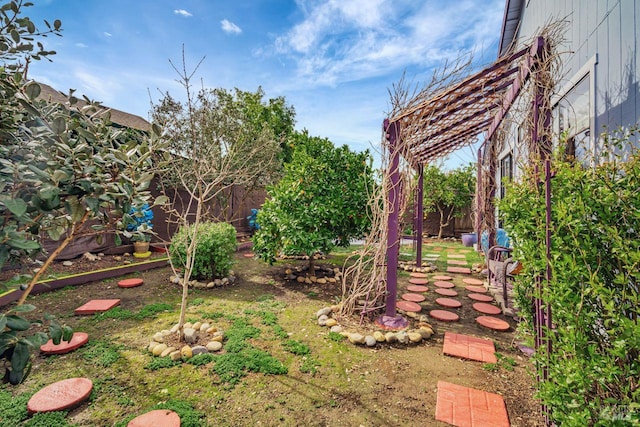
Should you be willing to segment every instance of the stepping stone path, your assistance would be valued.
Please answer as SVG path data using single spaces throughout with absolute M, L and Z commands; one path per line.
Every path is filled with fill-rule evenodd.
M 493 297 L 489 296 L 490 295 L 476 293 L 472 293 L 467 295 L 470 299 L 481 302 L 490 302 L 494 301 Z
M 450 273 L 467 274 L 471 274 L 471 269 L 467 267 L 447 267 L 447 272 Z
M 485 283 L 481 280 L 480 280 L 472 278 L 463 278 L 462 281 L 464 283 L 467 285 L 481 286 Z
M 409 281 L 409 283 L 416 285 L 424 285 L 428 283 L 429 283 L 428 279 L 422 278 L 410 278 Z
M 137 417 L 130 421 L 127 425 L 127 427 L 180 427 L 181 423 L 181 419 L 177 413 L 173 411 L 165 409 L 158 410 L 153 410 Z
M 430 316 L 437 320 L 448 322 L 454 322 L 459 320 L 459 316 L 455 313 L 449 311 L 443 310 L 431 310 L 429 313 Z
M 466 266 L 469 264 L 465 261 L 463 261 L 452 259 L 451 260 L 447 260 L 447 264 L 454 265 L 462 266 Z
M 448 281 L 452 280 L 452 278 L 451 276 L 441 275 L 435 275 L 437 276 L 433 276 L 433 280 L 440 281 Z
M 404 311 L 411 312 L 418 312 L 422 309 L 420 305 L 414 302 L 402 300 L 396 303 L 397 308 Z
M 410 275 L 410 277 L 415 278 L 427 278 L 428 276 L 427 274 L 418 272 L 411 272 Z
M 46 343 L 40 346 L 40 350 L 42 354 L 48 355 L 61 354 L 65 354 L 70 352 L 80 347 L 88 342 L 88 334 L 84 332 L 75 332 L 69 342 L 61 341 L 58 345 L 54 344 L 52 338 Z
M 491 340 L 450 332 L 450 331 L 445 332 L 443 347 L 443 354 L 486 363 L 497 363 L 497 359 L 495 355 L 495 348 L 494 344 Z
M 30 398 L 27 404 L 27 409 L 30 414 L 41 412 L 46 412 L 59 411 L 71 408 L 79 404 L 85 400 L 90 396 L 93 386 L 92 381 L 87 378 L 71 378 L 48 385 L 37 392 Z
M 254 254 L 250 252 L 246 253 L 245 253 L 242 255 L 246 258 L 253 258 L 254 256 Z
M 117 285 L 121 288 L 131 288 L 139 286 L 143 284 L 143 279 L 139 278 L 129 278 L 131 279 L 126 279 L 120 280 Z
M 438 304 L 444 307 L 451 308 L 458 308 L 462 306 L 461 302 L 457 300 L 449 298 L 438 298 L 434 301 Z
M 470 292 L 484 294 L 488 292 L 487 289 L 481 286 L 466 286 L 465 289 Z
M 413 293 L 406 293 L 401 296 L 401 298 L 406 301 L 417 302 L 421 302 L 425 300 L 426 298 L 422 295 L 417 294 Z
M 108 311 L 110 309 L 119 305 L 121 301 L 120 299 L 103 299 L 101 300 L 92 300 L 79 307 L 75 309 L 74 313 L 77 315 L 91 315 L 100 312 Z
M 506 321 L 490 316 L 480 316 L 476 318 L 476 322 L 485 327 L 497 331 L 507 331 L 510 329 L 510 325 Z
M 421 285 L 409 285 L 408 287 L 407 285 L 407 290 L 411 292 L 426 292 L 428 291 L 428 287 Z
M 455 290 L 446 288 L 439 288 L 435 289 L 435 291 L 437 294 L 448 297 L 454 297 L 458 295 L 458 294 Z
M 459 259 L 464 259 L 466 258 L 465 255 L 459 254 L 450 254 L 449 253 L 448 258 Z
M 455 286 L 453 283 L 444 281 L 437 281 L 433 283 L 436 287 L 443 288 L 454 288 Z
M 438 381 L 437 388 L 436 419 L 456 426 L 491 427 L 507 427 L 510 425 L 504 399 L 499 395 L 478 390 L 442 381 Z
M 497 306 L 482 302 L 478 302 L 473 304 L 473 309 L 481 313 L 486 314 L 493 315 L 497 315 L 502 313 L 502 310 L 498 307 Z

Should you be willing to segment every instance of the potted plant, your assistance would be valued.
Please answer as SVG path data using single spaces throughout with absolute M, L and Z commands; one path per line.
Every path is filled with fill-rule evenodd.
M 153 234 L 152 225 L 153 213 L 148 204 L 146 204 L 139 208 L 132 208 L 129 214 L 132 220 L 127 226 L 123 234 L 133 242 L 134 248 L 134 254 L 138 257 L 150 256 L 149 247 L 150 241 Z

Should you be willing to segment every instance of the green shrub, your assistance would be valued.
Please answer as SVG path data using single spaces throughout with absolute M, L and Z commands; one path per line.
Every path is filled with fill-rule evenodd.
M 196 232 L 197 242 L 192 278 L 200 280 L 208 280 L 227 276 L 233 264 L 233 257 L 236 247 L 236 231 L 234 227 L 226 223 L 203 222 L 199 224 Z M 193 226 L 183 227 L 173 236 L 169 250 L 172 262 L 177 268 L 184 268 L 185 264 L 187 247 L 189 240 L 188 236 L 193 235 Z
M 523 272 L 517 276 L 515 287 L 518 303 L 526 320 L 522 325 L 533 334 L 533 298 L 540 298 L 545 306 L 551 307 L 554 330 L 545 332 L 553 349 L 548 355 L 544 345 L 535 352 L 534 361 L 539 373 L 544 366 L 548 371 L 548 380 L 539 383 L 538 397 L 548 407 L 551 419 L 557 425 L 635 425 L 640 422 L 640 388 L 637 380 L 640 376 L 640 327 L 638 312 L 640 304 L 640 158 L 637 153 L 622 161 L 612 156 L 595 168 L 585 168 L 577 162 L 554 160 L 552 181 L 551 280 L 546 283 L 545 204 L 544 186 L 531 184 L 535 179 L 532 171 L 521 182 L 508 188 L 507 195 L 499 205 L 505 227 L 515 243 L 514 256 L 523 262 Z M 602 155 L 616 150 L 611 146 Z M 537 282 L 543 284 L 540 292 Z

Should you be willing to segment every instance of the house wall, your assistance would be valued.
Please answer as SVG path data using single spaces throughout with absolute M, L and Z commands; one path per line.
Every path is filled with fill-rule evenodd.
M 563 65 L 563 77 L 557 90 L 561 92 L 570 85 L 570 81 L 591 68 L 595 92 L 592 122 L 592 134 L 600 135 L 603 131 L 629 127 L 637 123 L 640 112 L 640 68 L 637 47 L 640 36 L 636 25 L 639 19 L 640 3 L 633 0 L 525 0 L 517 36 L 519 47 L 537 34 L 544 25 L 557 20 L 566 21 L 565 44 L 560 48 Z

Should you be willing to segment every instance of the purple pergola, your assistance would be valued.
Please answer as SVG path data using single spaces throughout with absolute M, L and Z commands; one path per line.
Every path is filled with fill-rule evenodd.
M 398 186 L 400 179 L 399 165 L 401 152 L 418 172 L 416 219 L 416 262 L 420 267 L 422 260 L 422 200 L 423 196 L 422 177 L 423 166 L 454 151 L 474 143 L 484 132 L 484 147 L 492 139 L 525 85 L 530 79 L 534 79 L 534 87 L 542 87 L 535 84 L 536 72 L 543 60 L 545 51 L 544 39 L 540 36 L 528 47 L 498 59 L 495 63 L 436 94 L 431 98 L 418 103 L 385 120 L 383 125 L 388 144 L 390 189 L 387 200 L 389 206 L 387 248 L 387 266 L 386 279 L 387 293 L 385 314 L 376 322 L 390 329 L 406 326 L 406 320 L 396 312 L 398 256 L 400 247 L 399 216 L 400 196 Z M 549 103 L 542 103 L 544 93 L 535 93 L 533 104 L 534 124 L 532 131 L 533 146 L 544 152 L 547 142 L 540 136 L 549 134 L 538 129 L 539 123 L 550 127 L 549 112 L 540 107 Z M 550 327 L 551 316 L 549 312 L 543 313 L 542 302 L 536 301 L 538 319 L 545 319 Z M 480 168 L 482 161 L 482 148 L 478 153 L 478 191 L 483 183 Z M 476 231 L 480 233 L 481 221 L 476 222 Z M 543 327 L 539 326 L 539 338 L 543 337 Z M 476 204 L 481 203 L 480 197 L 476 197 Z M 539 120 L 541 114 L 545 114 L 544 120 Z M 489 172 L 495 175 L 495 169 Z M 490 199 L 484 203 L 492 203 Z

